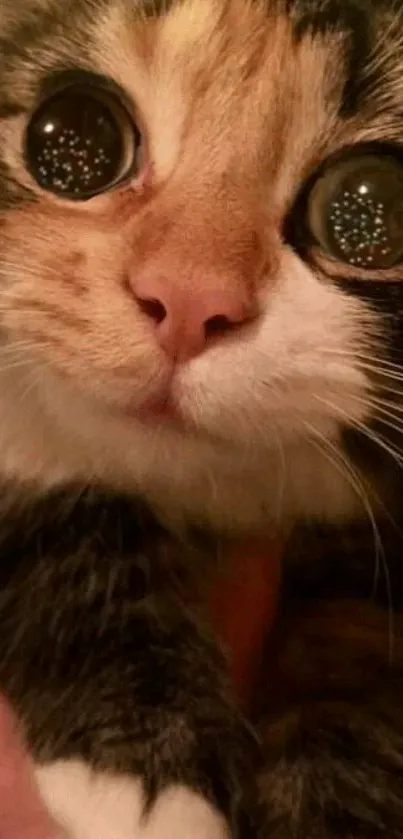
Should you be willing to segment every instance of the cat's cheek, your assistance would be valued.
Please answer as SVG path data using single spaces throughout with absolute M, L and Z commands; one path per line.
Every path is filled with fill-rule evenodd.
M 36 768 L 35 774 L 43 798 L 51 814 L 66 833 L 66 839 L 230 839 L 230 833 L 222 816 L 201 796 L 182 786 L 172 786 L 161 793 L 149 814 L 144 814 L 144 800 L 141 782 L 132 777 L 93 771 L 81 761 L 62 761 Z

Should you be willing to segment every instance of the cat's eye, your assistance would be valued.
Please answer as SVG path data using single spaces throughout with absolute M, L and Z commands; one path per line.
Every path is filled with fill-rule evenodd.
M 130 175 L 135 175 L 138 161 L 138 153 L 141 142 L 140 134 L 123 105 L 112 94 L 90 87 L 70 87 L 44 102 L 34 114 L 28 126 L 25 141 L 25 153 L 27 166 L 31 174 L 42 188 L 73 200 L 84 200 L 109 189 Z
M 309 194 L 307 208 L 307 222 L 310 233 L 317 245 L 333 259 L 364 269 L 387 269 L 403 260 L 403 164 L 390 155 L 377 156 L 372 154 L 355 155 L 328 165 L 318 177 Z

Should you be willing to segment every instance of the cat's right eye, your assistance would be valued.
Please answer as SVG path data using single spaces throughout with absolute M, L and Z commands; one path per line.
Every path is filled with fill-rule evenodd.
M 310 235 L 325 254 L 337 261 L 366 270 L 371 269 L 383 270 L 401 263 L 403 259 L 403 166 L 401 160 L 390 155 L 355 153 L 325 166 L 309 192 L 306 211 L 306 221 Z
M 25 141 L 25 159 L 30 173 L 42 188 L 71 200 L 84 200 L 108 190 L 128 177 L 133 177 L 137 174 L 138 154 L 141 144 L 140 133 L 126 110 L 117 98 L 109 93 L 90 86 L 74 86 L 60 92 L 43 103 L 32 117 L 27 129 Z

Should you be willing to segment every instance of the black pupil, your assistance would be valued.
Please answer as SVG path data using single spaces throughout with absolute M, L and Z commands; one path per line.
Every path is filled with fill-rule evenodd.
M 328 205 L 327 225 L 327 233 L 333 252 L 345 261 L 358 267 L 388 267 L 394 264 L 403 252 L 403 173 L 398 165 L 384 166 L 378 164 L 378 168 L 370 166 L 366 170 L 364 166 L 343 179 Z
M 77 92 L 62 93 L 47 103 L 39 110 L 29 126 L 27 138 L 27 156 L 32 173 L 43 188 L 77 198 L 101 192 L 114 183 L 119 176 L 124 156 L 124 139 L 120 125 L 111 108 L 95 96 Z

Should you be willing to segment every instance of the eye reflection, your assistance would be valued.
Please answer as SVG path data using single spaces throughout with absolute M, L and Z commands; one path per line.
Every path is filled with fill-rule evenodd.
M 29 170 L 43 189 L 78 200 L 83 200 L 106 190 L 118 182 L 137 167 L 137 152 L 140 145 L 140 135 L 125 110 L 116 99 L 103 91 L 81 88 L 70 88 L 45 102 L 34 115 L 28 127 L 26 138 L 26 157 Z
M 403 257 L 403 168 L 400 162 L 390 157 L 360 156 L 355 155 L 350 159 L 344 160 L 326 168 L 314 185 L 308 200 L 308 226 L 315 239 L 322 249 L 335 259 L 362 268 L 387 268 L 397 263 Z

